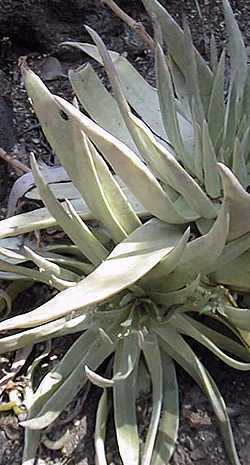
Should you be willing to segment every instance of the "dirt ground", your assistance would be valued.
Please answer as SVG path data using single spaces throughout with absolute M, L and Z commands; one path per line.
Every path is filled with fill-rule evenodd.
M 1 51 L 0 56 L 0 145 L 15 157 L 29 166 L 29 155 L 32 151 L 37 157 L 49 164 L 56 162 L 31 110 L 20 75 L 20 57 L 25 56 L 30 67 L 39 74 L 54 93 L 72 100 L 72 93 L 68 80 L 61 76 L 46 81 L 46 61 L 50 56 L 59 59 L 64 73 L 86 61 L 87 57 L 62 49 L 57 45 L 63 40 L 86 40 L 86 34 L 83 29 L 83 23 L 90 25 L 100 34 L 110 49 L 127 53 L 128 57 L 150 83 L 154 83 L 153 54 L 134 33 L 97 0 L 90 0 L 81 10 L 84 17 L 82 21 L 64 10 L 64 16 L 56 14 L 51 10 L 47 23 L 51 26 L 47 46 L 44 33 L 39 43 L 39 33 L 33 41 L 33 32 L 22 43 L 16 39 L 20 32 L 18 28 L 8 35 L 0 30 Z M 181 422 L 176 450 L 171 465 L 229 465 L 223 447 L 210 406 L 199 389 L 182 370 L 178 368 L 181 402 Z M 206 352 L 200 351 L 200 357 L 210 370 L 222 393 L 228 407 L 242 465 L 250 465 L 250 424 L 249 420 L 250 402 L 250 374 L 238 373 L 226 367 L 220 362 L 211 358 Z M 51 433 L 51 438 L 56 439 L 68 428 L 68 433 L 62 451 L 52 451 L 42 447 L 40 464 L 55 465 L 94 465 L 93 444 L 93 432 L 98 395 L 98 389 L 91 388 L 87 400 L 83 403 L 75 419 L 67 425 L 57 424 Z M 223 18 L 220 0 L 200 0 L 202 19 L 200 18 L 194 1 L 163 0 L 170 12 L 179 22 L 185 14 L 191 26 L 195 43 L 206 57 L 208 53 L 210 29 L 215 33 L 219 50 L 226 44 Z M 23 440 L 22 430 L 13 416 L 1 414 L 0 419 L 0 465 L 20 465 L 21 461 Z M 0 176 L 1 218 L 5 217 L 8 194 L 14 181 L 22 173 L 0 162 Z M 250 46 L 250 31 L 248 27 L 250 18 L 250 0 L 235 0 L 231 2 L 247 42 Z M 139 0 L 117 2 L 135 19 L 142 21 L 150 32 L 150 23 Z M 120 464 L 114 437 L 110 432 L 108 451 L 108 463 L 116 465 Z M 150 406 L 150 396 L 145 394 L 138 406 L 138 414 L 141 419 L 147 421 L 145 413 L 146 407 Z M 36 300 L 48 297 L 43 285 L 36 288 Z M 63 353 L 69 341 L 64 341 L 64 345 L 58 343 L 55 350 Z M 35 8 L 35 2 L 30 2 L 30 9 Z M 68 413 L 74 408 L 75 403 L 69 406 Z M 29 301 L 34 302 L 34 294 Z M 0 21 L 1 19 L 1 0 L 0 2 Z M 84 392 L 78 398 L 83 399 Z

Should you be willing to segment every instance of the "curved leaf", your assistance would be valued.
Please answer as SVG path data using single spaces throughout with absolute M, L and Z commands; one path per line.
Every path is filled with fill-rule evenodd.
M 125 240 L 115 247 L 109 256 L 94 272 L 90 274 L 73 288 L 69 289 L 57 295 L 51 300 L 43 305 L 25 315 L 15 317 L 0 323 L 0 331 L 17 327 L 21 328 L 30 327 L 43 323 L 45 320 L 50 321 L 65 315 L 70 314 L 75 310 L 88 311 L 89 306 L 102 301 L 108 298 L 135 283 L 155 266 L 159 261 L 170 253 L 174 248 L 173 242 L 169 247 L 167 234 L 170 226 L 156 219 L 152 219 L 134 232 Z
M 158 182 L 149 170 L 131 150 L 121 142 L 116 139 L 109 133 L 97 125 L 72 105 L 61 98 L 53 96 L 36 75 L 30 71 L 26 70 L 24 72 L 25 85 L 33 103 L 34 108 L 42 126 L 46 137 L 54 149 L 56 153 L 59 145 L 59 152 L 63 146 L 65 154 L 64 163 L 72 149 L 72 128 L 77 127 L 86 134 L 101 152 L 105 158 L 112 166 L 115 172 L 117 173 L 146 209 L 154 214 L 161 219 L 169 222 L 180 223 L 185 223 L 185 219 L 170 205 L 168 198 Z M 80 188 L 72 175 L 72 179 L 79 190 Z M 79 182 L 82 184 L 82 169 Z M 79 176 L 79 171 L 76 170 L 75 175 Z
M 221 163 L 218 164 L 222 181 L 224 194 L 224 198 L 228 205 L 230 216 L 229 235 L 228 239 L 232 240 L 244 235 L 250 231 L 250 195 L 246 192 L 237 179 L 233 174 L 228 167 Z

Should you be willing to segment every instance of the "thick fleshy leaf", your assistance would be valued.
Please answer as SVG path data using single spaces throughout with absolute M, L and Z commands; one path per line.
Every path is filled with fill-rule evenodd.
M 247 52 L 239 27 L 229 2 L 229 0 L 223 0 L 223 4 L 225 20 L 229 38 L 230 53 L 230 57 L 232 72 L 232 78 L 237 81 L 238 89 L 242 94 L 244 87 L 247 73 L 247 69 L 248 57 Z
M 217 283 L 223 284 L 224 286 L 228 287 L 237 292 L 250 292 L 250 255 L 249 251 L 248 251 L 238 257 L 225 265 L 219 267 L 217 266 L 215 271 L 210 275 L 212 280 Z
M 250 371 L 250 363 L 241 362 L 231 357 L 226 354 L 212 341 L 205 335 L 199 331 L 185 315 L 181 315 L 176 312 L 171 319 L 171 324 L 173 324 L 179 332 L 192 338 L 207 348 L 225 363 L 235 369 L 246 371 Z M 248 324 L 250 329 L 250 319 L 248 314 Z M 240 328 L 243 329 L 248 329 L 246 328 Z
M 74 209 L 72 205 L 68 204 L 66 210 L 56 198 L 44 180 L 39 170 L 34 157 L 31 160 L 33 175 L 41 196 L 45 205 L 56 219 L 64 231 L 77 246 L 82 253 L 95 265 L 99 264 L 108 256 L 108 252 L 105 248 L 96 238 L 85 223 L 81 219 Z
M 228 205 L 230 216 L 229 236 L 228 239 L 232 240 L 244 235 L 250 231 L 250 196 L 244 189 L 228 167 L 220 163 L 219 162 L 219 167 L 220 173 L 222 180 L 223 189 L 224 193 L 224 197 Z
M 51 300 L 35 310 L 30 312 L 25 315 L 18 316 L 4 322 L 0 323 L 0 331 L 17 327 L 21 328 L 30 327 L 43 323 L 45 320 L 50 321 L 65 315 L 70 314 L 75 310 L 82 310 L 88 311 L 89 307 L 108 298 L 133 284 L 152 269 L 163 258 L 173 251 L 176 243 L 173 245 L 172 237 L 169 246 L 167 234 L 170 226 L 156 219 L 153 219 L 148 222 L 139 228 L 124 241 L 117 245 L 109 256 L 94 272 L 90 274 L 72 289 L 68 289 L 64 292 L 57 295 Z M 179 232 L 177 234 L 177 243 L 180 238 Z
M 140 156 L 125 124 L 116 101 L 113 97 L 110 92 L 108 92 L 101 80 L 96 73 L 91 65 L 89 64 L 84 65 L 76 70 L 71 70 L 69 73 L 69 78 L 73 88 L 82 106 L 96 123 L 112 134 L 129 147 Z
M 98 404 L 97 414 L 96 414 L 95 437 L 95 445 L 96 461 L 96 465 L 109 465 L 106 459 L 105 448 L 105 443 L 107 424 L 108 415 L 109 411 L 108 404 L 108 396 L 107 391 L 105 388 L 104 390 Z
M 224 96 L 224 83 L 225 61 L 225 52 L 223 49 L 220 59 L 214 78 L 213 86 L 210 100 L 209 104 L 208 117 L 208 126 L 209 134 L 212 142 L 215 147 L 218 140 L 218 136 L 224 124 L 225 109 Z
M 166 139 L 166 134 L 162 122 L 157 93 L 156 89 L 149 84 L 138 72 L 130 62 L 122 55 L 113 51 L 109 52 L 116 70 L 119 76 L 123 91 L 130 104 L 140 116 L 152 129 L 161 139 Z M 61 45 L 73 46 L 78 48 L 100 63 L 102 64 L 102 60 L 100 55 L 96 46 L 87 43 L 71 42 L 65 42 Z M 181 117 L 184 125 L 185 120 Z
M 161 113 L 156 89 L 149 84 L 137 71 L 125 57 L 113 51 L 109 51 L 110 56 L 121 83 L 122 89 L 126 98 L 131 106 L 145 123 L 148 125 L 163 145 L 169 147 L 169 144 L 166 140 L 166 136 L 168 140 L 168 134 L 163 127 Z M 187 115 L 187 111 L 182 101 L 176 99 L 177 115 L 179 125 L 185 145 L 191 150 L 193 141 L 193 128 Z M 70 42 L 66 42 L 62 44 L 77 47 L 103 65 L 101 57 L 96 46 L 86 43 Z M 99 121 L 100 116 L 96 115 L 93 119 Z M 106 129 L 106 122 L 105 125 L 99 124 Z
M 164 289 L 164 287 L 169 274 L 173 272 L 176 268 L 183 254 L 188 242 L 190 235 L 190 229 L 189 227 L 181 237 L 180 235 L 177 243 L 176 241 L 177 237 L 176 234 L 177 232 L 172 225 L 169 225 L 168 232 L 168 240 L 176 244 L 176 245 L 170 254 L 165 258 L 138 282 L 143 288 L 148 290 L 156 288 L 157 289 L 162 285 Z
M 129 334 L 124 336 L 118 343 L 116 347 L 114 367 L 113 371 L 114 375 L 113 397 L 114 399 L 114 413 L 116 433 L 119 450 L 122 461 L 124 465 L 139 465 L 139 449 L 140 445 L 139 440 L 136 413 L 136 400 L 137 388 L 136 384 L 138 363 L 140 352 L 138 341 L 138 333 L 131 331 Z M 130 358 L 134 359 L 134 368 L 130 375 L 124 379 L 119 379 L 119 374 L 125 372 L 128 368 Z
M 178 158 L 181 160 L 185 159 L 185 152 L 178 119 L 177 116 L 177 111 L 174 90 L 170 73 L 167 65 L 166 58 L 159 44 L 156 48 L 156 54 L 155 58 L 156 62 L 157 86 L 159 101 L 163 123 L 170 142 L 175 149 Z M 188 161 L 184 160 L 188 163 Z
M 234 337 L 225 336 L 222 332 L 219 332 L 213 329 L 207 324 L 202 323 L 193 318 L 190 317 L 185 314 L 185 318 L 189 320 L 192 324 L 198 331 L 206 336 L 211 340 L 218 346 L 223 350 L 227 351 L 226 352 L 238 357 L 240 359 L 249 362 L 250 360 L 250 355 L 248 350 L 241 343 L 236 341 Z
M 238 308 L 226 305 L 223 309 L 223 310 L 233 324 L 238 328 L 245 331 L 250 331 L 250 309 L 242 308 Z
M 48 388 L 54 376 L 60 378 L 60 382 L 56 384 L 56 388 L 44 402 L 40 402 L 39 409 L 34 417 L 22 423 L 23 426 L 37 430 L 43 429 L 52 423 L 60 414 L 64 409 L 74 398 L 87 381 L 87 377 L 83 370 L 86 364 L 93 370 L 97 369 L 101 364 L 113 351 L 114 347 L 110 338 L 105 338 L 101 335 L 95 335 L 94 339 L 92 334 L 92 341 L 86 342 L 81 351 L 78 351 L 78 356 L 76 353 L 77 343 L 74 344 L 74 350 L 70 349 L 59 363 L 57 367 L 50 373 L 47 379 L 45 377 L 40 386 L 45 385 L 48 378 Z M 85 334 L 76 342 L 83 344 Z M 116 325 L 116 331 L 114 330 L 117 334 L 118 329 Z M 75 354 L 75 359 L 73 360 L 73 354 Z M 67 361 L 71 359 L 71 364 Z
M 137 142 L 145 159 L 152 167 L 155 172 L 162 181 L 167 183 L 184 197 L 186 201 L 197 214 L 207 218 L 214 218 L 216 215 L 216 211 L 211 201 L 202 190 L 200 187 L 182 166 L 178 162 L 175 158 L 167 149 L 157 142 L 149 129 L 135 116 L 130 113 L 130 119 L 137 136 Z M 216 175 L 219 177 L 215 163 Z
M 246 189 L 248 184 L 248 180 L 246 163 L 244 155 L 240 141 L 239 140 L 237 136 L 235 139 L 233 155 L 233 165 L 232 167 L 234 175 L 235 175 L 241 184 L 244 189 Z
M 184 72 L 186 64 L 186 46 L 184 34 L 182 30 L 165 8 L 156 0 L 142 0 L 147 10 L 156 15 L 157 19 L 160 23 L 164 40 L 166 43 L 169 53 L 178 66 L 181 71 Z M 209 98 L 212 85 L 212 73 L 205 61 L 195 48 L 195 57 L 197 62 L 197 66 L 199 78 L 199 85 L 201 93 L 202 102 L 206 113 L 209 103 Z
M 175 367 L 174 363 L 167 353 L 162 351 L 161 355 L 162 359 L 163 377 L 163 404 L 161 418 L 158 430 L 152 461 L 153 465 L 164 465 L 168 464 L 174 451 L 178 434 L 179 420 L 179 399 L 178 386 Z
M 203 124 L 202 137 L 203 160 L 203 164 L 204 178 L 205 189 L 209 196 L 215 199 L 221 197 L 221 184 L 219 175 L 217 167 L 217 160 L 215 150 L 209 134 L 207 122 L 204 120 Z
M 70 319 L 67 317 L 62 318 L 38 327 L 33 328 L 10 336 L 2 337 L 0 340 L 0 353 L 4 353 L 9 352 L 37 343 L 41 342 L 68 334 L 79 332 L 86 330 L 91 324 L 89 320 L 86 315 L 83 315 Z
M 204 368 L 198 358 L 187 343 L 184 340 L 170 325 L 162 327 L 156 327 L 155 330 L 162 340 L 161 344 L 163 349 L 187 371 L 191 375 L 208 397 L 210 401 L 218 421 L 221 432 L 228 455 L 232 465 L 240 465 L 234 441 L 231 427 L 229 417 L 227 413 L 226 407 L 217 387 Z
M 151 379 L 152 385 L 152 412 L 149 425 L 142 457 L 141 465 L 150 465 L 152 457 L 159 424 L 162 404 L 163 398 L 163 372 L 160 348 L 159 349 L 158 340 L 155 334 L 148 334 L 143 338 L 142 348 L 145 359 L 147 364 Z
M 166 292 L 169 290 L 175 290 L 185 285 L 188 280 L 192 281 L 197 275 L 197 273 L 206 274 L 208 271 L 220 256 L 225 246 L 228 234 L 229 226 L 229 215 L 226 206 L 222 205 L 216 221 L 208 233 L 188 243 L 186 248 L 173 274 L 168 276 L 168 278 L 165 283 L 165 290 L 162 292 Z
M 109 133 L 97 125 L 86 116 L 81 113 L 72 105 L 61 98 L 52 96 L 52 95 L 37 76 L 30 71 L 25 70 L 25 83 L 29 94 L 32 100 L 34 108 L 48 140 L 56 151 L 58 142 L 60 151 L 62 147 L 65 152 L 64 164 L 69 159 L 68 155 L 72 150 L 71 135 L 72 128 L 78 128 L 86 134 L 102 153 L 105 158 L 112 166 L 114 170 L 121 178 L 142 204 L 148 210 L 161 219 L 169 222 L 180 223 L 186 222 L 171 205 L 167 197 L 159 183 L 149 170 L 131 150 L 121 142 L 116 139 Z M 82 171 L 75 170 L 74 175 L 80 177 L 79 183 L 82 184 Z M 73 180 L 77 188 L 80 189 L 74 177 Z M 68 168 L 70 168 L 71 163 L 70 161 Z
M 157 303 L 165 306 L 170 307 L 174 305 L 181 305 L 185 303 L 187 299 L 193 295 L 197 288 L 199 284 L 200 280 L 200 276 L 198 276 L 195 280 L 182 289 L 177 291 L 167 292 L 166 293 L 162 292 L 149 292 L 150 297 Z

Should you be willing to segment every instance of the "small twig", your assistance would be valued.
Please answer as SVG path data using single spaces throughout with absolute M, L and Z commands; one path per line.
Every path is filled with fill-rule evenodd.
M 143 25 L 141 22 L 137 22 L 126 13 L 112 0 L 101 0 L 101 3 L 106 4 L 114 13 L 117 16 L 125 22 L 130 27 L 137 32 L 146 43 L 148 47 L 154 49 L 155 47 L 155 43 L 151 36 L 148 34 Z
M 15 159 L 4 150 L 1 147 L 0 149 L 0 158 L 12 166 L 15 170 L 25 172 L 23 173 L 27 173 L 31 171 L 29 167 L 28 167 L 20 161 Z

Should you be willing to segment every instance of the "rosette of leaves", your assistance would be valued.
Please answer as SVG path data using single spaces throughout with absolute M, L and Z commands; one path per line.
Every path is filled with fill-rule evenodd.
M 188 30 L 182 32 L 157 2 L 147 0 L 147 5 L 165 21 L 179 55 L 183 57 L 180 44 L 189 38 L 189 59 L 184 62 L 192 68 L 187 76 L 169 44 L 169 58 L 167 62 L 159 44 L 156 48 L 158 92 L 146 84 L 124 57 L 108 53 L 97 33 L 88 29 L 97 46 L 76 44 L 104 64 L 113 88 L 113 96 L 107 92 L 89 65 L 71 73 L 70 77 L 79 100 L 92 118 L 84 114 L 74 105 L 52 94 L 32 71 L 24 69 L 23 74 L 26 89 L 47 139 L 73 183 L 70 187 L 78 193 L 74 200 L 62 203 L 57 199 L 56 186 L 47 184 L 33 156 L 31 161 L 34 179 L 46 208 L 3 220 L 0 224 L 0 238 L 9 238 L 32 231 L 59 225 L 73 243 L 41 248 L 26 246 L 17 251 L 2 246 L 0 267 L 3 277 L 22 283 L 37 281 L 45 282 L 59 291 L 50 301 L 30 312 L 6 319 L 0 323 L 0 331 L 23 330 L 0 339 L 1 353 L 67 334 L 80 333 L 79 337 L 62 359 L 43 379 L 35 392 L 30 391 L 28 419 L 23 424 L 26 432 L 23 464 L 33 463 L 41 434 L 63 411 L 89 379 L 103 389 L 97 412 L 95 439 L 96 456 L 99 464 L 106 465 L 105 440 L 109 409 L 109 392 L 113 395 L 114 416 L 118 447 L 124 465 L 158 465 L 168 463 L 173 452 L 178 430 L 178 387 L 175 369 L 175 361 L 188 372 L 208 396 L 218 421 L 230 462 L 235 465 L 239 463 L 226 407 L 216 385 L 190 344 L 190 338 L 204 346 L 229 366 L 239 370 L 249 370 L 249 310 L 238 307 L 231 293 L 237 291 L 237 295 L 249 291 L 248 257 L 250 244 L 250 198 L 240 173 L 247 177 L 247 155 L 238 156 L 227 141 L 232 132 L 225 128 L 214 145 L 211 126 L 212 116 L 217 117 L 217 111 L 210 101 L 217 102 L 218 73 L 221 79 L 221 63 L 211 70 L 193 47 Z M 136 411 L 137 387 L 149 375 L 152 387 L 152 412 L 144 445 L 140 445 Z M 243 119 L 240 96 L 246 83 L 233 65 L 231 83 L 236 93 L 236 101 L 229 90 L 223 124 L 228 128 L 233 106 L 238 129 Z M 231 39 L 241 49 L 243 44 L 228 3 L 224 2 L 227 21 L 234 33 Z M 108 379 L 95 372 L 97 368 L 113 355 L 112 377 Z M 167 132 L 161 137 L 160 126 L 161 116 Z M 237 131 L 237 144 L 246 147 Z M 205 88 L 204 75 L 212 86 Z M 205 97 L 210 103 L 205 107 Z

